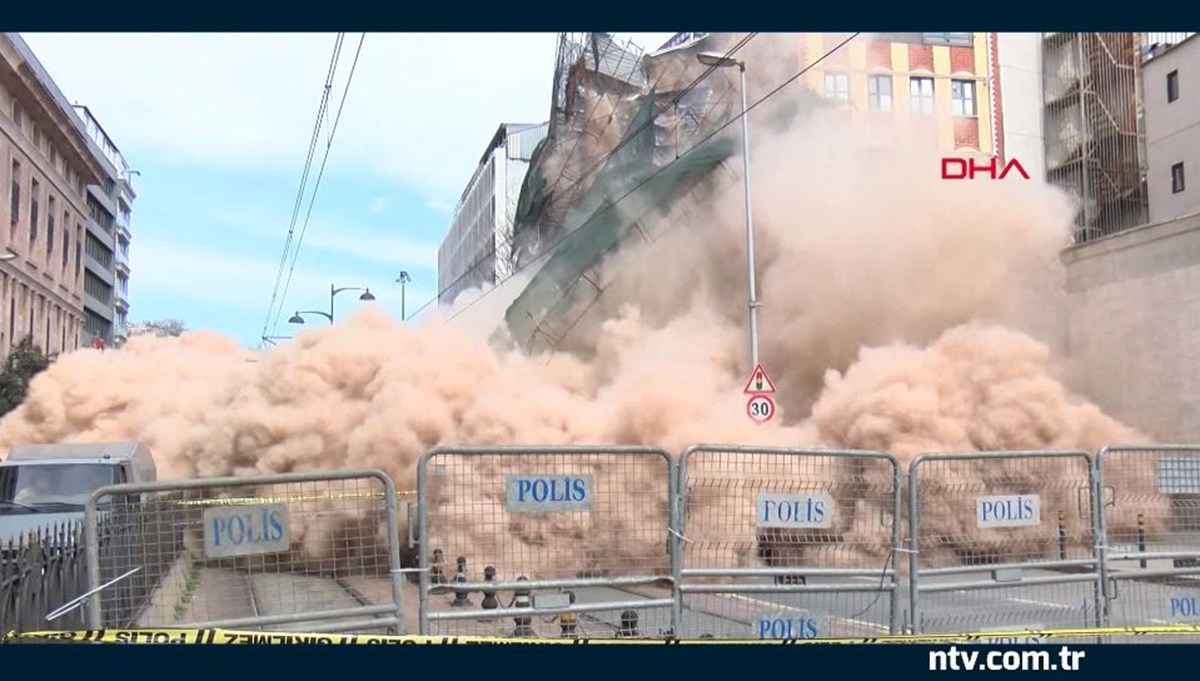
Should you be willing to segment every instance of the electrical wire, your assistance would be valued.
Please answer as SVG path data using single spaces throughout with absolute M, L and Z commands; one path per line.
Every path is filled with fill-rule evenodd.
M 335 45 L 331 56 L 311 137 L 309 147 L 286 238 L 283 251 L 277 270 L 276 279 L 261 335 L 266 338 L 277 300 L 293 238 L 295 226 L 298 218 L 313 159 L 315 155 L 320 131 L 327 113 L 329 99 L 345 33 L 339 33 L 335 40 Z
M 622 201 L 640 189 L 680 160 L 769 99 L 774 96 L 856 38 L 861 32 L 856 32 L 798 71 L 752 104 L 748 105 L 744 111 L 734 116 L 711 132 L 675 159 L 659 168 L 623 194 L 592 215 L 575 230 L 559 239 L 552 248 L 548 248 L 517 270 L 504 281 L 514 277 L 557 250 L 557 246 L 583 232 L 583 227 L 608 211 L 612 210 Z M 503 282 L 485 292 L 450 315 L 449 320 L 454 319 L 496 290 Z
M 353 80 L 366 34 L 362 33 L 355 55 L 330 133 L 310 199 L 306 215 L 303 223 L 283 290 L 280 306 L 274 323 L 276 328 L 283 310 L 282 301 L 286 301 L 287 294 L 297 261 L 312 213 L 316 198 L 342 114 L 348 93 Z

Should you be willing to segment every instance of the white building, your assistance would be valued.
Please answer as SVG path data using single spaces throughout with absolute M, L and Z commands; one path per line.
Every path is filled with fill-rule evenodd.
M 1150 222 L 1157 223 L 1200 211 L 1200 39 L 1194 35 L 1155 54 L 1143 66 L 1143 88 Z
M 1044 98 L 1043 71 L 1043 39 L 1040 33 L 996 33 L 993 41 L 994 74 L 998 77 L 998 100 L 1000 112 L 992 118 L 998 122 L 996 136 L 1005 159 L 1017 159 L 1032 178 L 1042 179 L 1046 177 L 1045 144 L 1043 105 Z
M 497 283 L 511 275 L 513 270 L 512 231 L 520 191 L 534 151 L 539 143 L 547 136 L 548 124 L 507 124 L 499 126 L 466 187 L 456 208 L 450 229 L 439 248 L 438 263 L 439 305 L 449 305 L 463 291 Z

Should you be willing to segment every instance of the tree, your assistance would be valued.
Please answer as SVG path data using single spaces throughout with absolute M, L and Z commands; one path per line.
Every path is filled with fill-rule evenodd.
M 176 337 L 181 335 L 187 331 L 186 325 L 183 321 L 174 319 L 165 319 L 161 320 L 149 321 L 137 324 L 130 325 L 129 330 L 129 337 L 136 336 L 149 335 L 157 337 Z
M 28 335 L 13 348 L 5 360 L 0 375 L 0 415 L 6 414 L 19 406 L 24 399 L 30 382 L 34 377 L 48 367 L 50 361 L 34 343 Z

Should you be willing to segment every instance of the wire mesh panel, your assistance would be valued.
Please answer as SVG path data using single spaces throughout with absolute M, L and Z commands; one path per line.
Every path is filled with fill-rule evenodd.
M 911 624 L 918 633 L 946 633 L 1098 626 L 1101 600 L 1095 526 L 1091 458 L 1080 450 L 923 455 L 911 461 L 909 474 Z
M 1108 621 L 1114 626 L 1146 626 L 1200 623 L 1200 446 L 1155 446 L 1151 447 L 1110 447 L 1101 450 L 1097 458 L 1098 484 L 1103 507 L 1105 593 Z M 1154 636 L 1152 642 L 1195 642 L 1195 636 Z
M 421 632 L 439 634 L 518 636 L 656 637 L 672 632 L 672 577 L 669 536 L 673 477 L 670 455 L 658 449 L 610 447 L 530 448 L 438 448 L 427 453 L 420 462 L 419 473 Z
M 85 507 L 90 589 L 101 589 L 88 600 L 88 619 L 90 628 L 141 627 L 220 627 L 315 632 L 403 633 L 396 495 L 390 479 L 379 471 L 347 471 L 109 486 L 96 491 Z
M 899 583 L 895 556 L 899 545 L 900 485 L 899 464 L 890 454 L 876 452 L 713 446 L 687 448 L 680 462 L 680 568 L 679 579 L 682 603 L 680 635 L 685 638 L 782 639 L 872 636 L 897 632 Z

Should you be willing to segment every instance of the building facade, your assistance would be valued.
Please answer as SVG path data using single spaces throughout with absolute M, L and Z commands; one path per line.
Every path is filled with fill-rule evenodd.
M 84 329 L 89 343 L 98 338 L 107 346 L 121 343 L 127 336 L 129 303 L 128 288 L 130 269 L 128 260 L 131 232 L 132 205 L 136 195 L 131 182 L 131 171 L 124 157 L 87 107 L 76 105 L 75 110 L 87 134 L 103 157 L 104 176 L 102 182 L 88 187 L 90 216 L 87 226 L 85 261 Z
M 1192 35 L 1181 42 L 1151 54 L 1143 67 L 1143 91 L 1145 119 L 1147 182 L 1150 222 L 1157 223 L 1200 211 L 1200 130 L 1200 38 Z
M 513 227 L 520 191 L 534 151 L 547 134 L 548 124 L 501 124 L 480 160 L 456 208 L 450 229 L 439 248 L 438 259 L 438 273 L 439 305 L 449 305 L 464 291 L 491 285 L 504 280 L 513 273 Z
M 83 343 L 84 296 L 83 247 L 90 214 L 87 187 L 99 181 L 104 172 L 87 139 L 78 128 L 71 108 L 19 36 L 0 33 L 0 181 L 6 199 L 0 205 L 0 244 L 7 259 L 0 263 L 0 350 L 6 353 L 26 336 L 50 355 L 71 351 Z
M 129 217 L 134 195 L 127 164 L 88 111 L 69 102 L 25 42 L 15 33 L 0 34 L 0 183 L 6 198 L 0 206 L 0 245 L 7 256 L 0 254 L 0 351 L 6 352 L 26 336 L 51 357 L 81 347 L 112 346 L 127 311 Z
M 855 119 L 868 124 L 882 116 L 902 119 L 917 135 L 923 134 L 942 151 L 1004 156 L 997 135 L 1003 124 L 1002 110 L 996 97 L 995 33 L 883 33 L 863 34 L 836 50 L 851 34 L 801 34 L 797 70 L 810 66 L 825 53 L 832 52 L 802 77 L 808 87 L 849 110 Z

